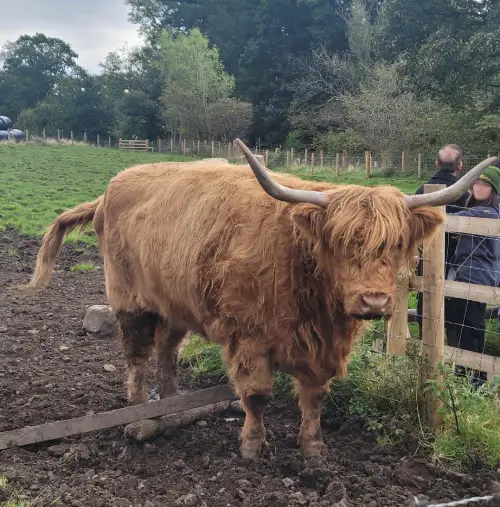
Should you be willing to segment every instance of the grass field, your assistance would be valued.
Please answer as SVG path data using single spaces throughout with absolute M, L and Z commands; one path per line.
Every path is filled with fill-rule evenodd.
M 0 230 L 11 226 L 24 234 L 40 236 L 59 213 L 82 202 L 94 199 L 103 192 L 110 178 L 120 171 L 135 164 L 162 161 L 188 159 L 180 155 L 130 152 L 83 146 L 18 145 L 0 144 Z M 417 363 L 408 358 L 397 359 L 401 364 L 371 358 L 366 355 L 366 348 L 361 347 L 352 357 L 348 381 L 337 386 L 339 395 L 334 402 L 339 403 L 343 395 L 350 411 L 362 414 L 373 420 L 375 425 L 392 418 L 415 417 L 415 389 Z M 478 394 L 476 398 L 469 396 L 467 387 L 454 387 L 456 399 L 465 407 L 461 437 L 455 434 L 454 423 L 455 419 L 448 413 L 446 429 L 434 444 L 435 455 L 440 459 L 457 464 L 466 464 L 469 448 L 486 455 L 484 459 L 491 466 L 500 456 L 500 421 L 495 422 L 495 405 L 489 402 L 489 395 Z M 413 177 L 384 177 L 378 176 L 366 181 L 363 173 L 343 174 L 337 179 L 332 171 L 318 172 L 312 176 L 310 169 L 300 168 L 295 173 L 301 177 L 321 181 L 335 181 L 365 185 L 393 184 L 406 193 L 414 193 L 421 183 Z M 184 350 L 183 361 L 191 366 L 195 374 L 222 376 L 225 371 L 217 347 L 192 340 Z M 497 353 L 500 348 L 495 321 L 489 321 L 488 347 Z M 377 321 L 364 339 L 368 343 L 383 330 Z M 93 270 L 93 264 L 78 264 L 71 269 L 83 272 Z M 388 393 L 399 402 L 392 407 L 379 402 L 388 399 Z M 84 241 L 94 243 L 93 237 L 82 235 Z M 406 384 L 395 388 L 395 379 Z M 281 387 L 286 388 L 286 382 L 280 376 Z M 480 407 L 481 412 L 474 413 L 474 406 Z M 415 306 L 413 295 L 408 303 Z M 403 409 L 405 399 L 409 404 Z
M 103 192 L 110 178 L 123 169 L 136 164 L 161 161 L 188 160 L 190 159 L 177 154 L 120 151 L 84 146 L 19 145 L 0 144 L 0 228 L 11 226 L 28 235 L 41 235 L 53 219 L 61 212 L 82 202 L 94 199 Z M 362 174 L 341 175 L 339 182 L 376 185 L 381 183 L 394 184 L 406 192 L 414 192 L 420 184 L 415 180 L 374 178 L 367 181 Z M 331 172 L 317 173 L 313 176 L 306 170 L 300 170 L 296 173 L 306 178 L 324 181 L 335 181 L 337 177 Z
M 94 199 L 102 194 L 111 177 L 120 171 L 133 165 L 141 163 L 187 159 L 181 155 L 158 154 L 101 149 L 85 146 L 53 146 L 21 144 L 16 145 L 0 144 L 0 228 L 11 226 L 26 234 L 33 235 L 41 235 L 53 219 L 61 212 L 82 202 Z

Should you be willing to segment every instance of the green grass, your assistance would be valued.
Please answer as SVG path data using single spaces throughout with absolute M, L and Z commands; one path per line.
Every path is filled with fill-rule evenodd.
M 70 271 L 75 272 L 84 272 L 93 271 L 97 268 L 96 267 L 93 263 L 80 263 L 74 265 L 70 267 Z
M 315 181 L 321 181 L 336 182 L 346 184 L 356 184 L 366 186 L 393 185 L 397 187 L 406 194 L 413 194 L 423 183 L 423 181 L 419 181 L 415 174 L 409 172 L 402 175 L 396 175 L 382 171 L 374 172 L 371 178 L 367 179 L 364 172 L 341 173 L 337 179 L 334 171 L 330 170 L 316 171 L 312 175 L 310 167 L 299 167 L 290 172 L 302 178 Z M 284 168 L 279 170 L 285 172 Z
M 33 507 L 38 506 L 43 504 L 46 507 L 50 507 L 54 506 L 57 502 L 57 500 L 49 501 L 42 502 L 40 498 L 33 500 L 29 500 L 27 501 L 18 499 L 19 494 L 13 493 L 7 501 L 0 501 L 0 507 Z M 0 475 L 0 489 L 6 490 L 8 485 L 8 478 L 4 475 Z
M 178 154 L 153 153 L 122 151 L 86 146 L 15 144 L 0 144 L 0 159 L 2 167 L 0 174 L 0 229 L 10 226 L 25 234 L 39 236 L 45 232 L 48 225 L 63 211 L 85 201 L 92 200 L 101 195 L 111 178 L 120 171 L 135 164 L 192 159 Z M 322 181 L 338 181 L 342 183 L 353 183 L 365 185 L 394 184 L 405 192 L 412 193 L 418 188 L 419 182 L 410 176 L 402 178 L 386 178 L 378 176 L 366 181 L 362 173 L 352 173 L 348 175 L 342 175 L 337 179 L 332 171 L 319 172 L 314 175 L 310 175 L 310 169 L 299 168 L 293 173 L 302 177 Z M 84 242 L 95 243 L 93 233 L 82 233 L 81 238 Z
M 0 171 L 0 230 L 10 226 L 25 234 L 39 236 L 45 232 L 48 225 L 63 211 L 80 203 L 94 199 L 103 193 L 111 177 L 127 167 L 142 163 L 189 159 L 180 155 L 162 154 L 113 150 L 86 146 L 59 146 L 24 144 L 0 144 L 0 161 L 2 169 Z M 93 234 L 82 234 L 82 241 L 94 243 Z

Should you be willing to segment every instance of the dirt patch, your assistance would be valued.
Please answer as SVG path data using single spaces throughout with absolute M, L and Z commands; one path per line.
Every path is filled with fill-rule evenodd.
M 346 418 L 341 412 L 325 415 L 322 427 L 329 454 L 321 461 L 304 461 L 296 445 L 300 416 L 294 401 L 275 398 L 266 413 L 269 449 L 263 457 L 252 463 L 239 458 L 238 437 L 243 420 L 233 414 L 220 414 L 188 428 L 176 430 L 171 436 L 140 445 L 126 442 L 122 427 L 54 442 L 0 452 L 0 473 L 9 477 L 8 491 L 0 491 L 0 501 L 14 490 L 31 499 L 49 500 L 60 499 L 56 505 L 136 507 L 169 506 L 284 506 L 398 506 L 407 504 L 420 493 L 434 501 L 443 502 L 491 492 L 491 481 L 500 479 L 496 472 L 460 475 L 438 469 L 417 451 L 416 443 L 410 441 L 404 450 L 377 445 L 360 418 Z M 99 338 L 82 332 L 82 320 L 88 305 L 106 303 L 101 260 L 96 250 L 64 246 L 51 284 L 43 294 L 28 299 L 4 289 L 9 285 L 28 282 L 40 240 L 16 236 L 11 230 L 0 234 L 0 431 L 122 407 L 126 402 L 123 384 L 124 368 L 119 342 L 114 338 Z M 99 268 L 95 271 L 71 272 L 71 265 L 92 262 Z M 104 364 L 113 364 L 118 369 L 112 373 L 104 370 Z M 184 378 L 180 380 L 184 388 L 190 387 Z

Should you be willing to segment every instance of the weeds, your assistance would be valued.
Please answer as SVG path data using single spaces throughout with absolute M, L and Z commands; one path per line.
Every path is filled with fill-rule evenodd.
M 76 264 L 70 267 L 70 271 L 73 272 L 84 272 L 93 271 L 97 269 L 95 265 L 93 263 L 89 262 L 90 263 L 82 263 Z
M 478 389 L 474 389 L 467 378 L 452 375 L 449 368 L 443 368 L 444 372 L 443 376 L 444 380 L 437 385 L 430 385 L 436 392 L 443 405 L 441 410 L 444 420 L 444 424 L 432 443 L 434 458 L 449 465 L 458 465 L 463 468 L 480 468 L 485 466 L 494 467 L 500 465 L 500 376 L 495 377 L 491 382 L 485 384 Z
M 20 495 L 13 493 L 8 500 L 4 501 L 0 501 L 0 507 L 34 507 L 43 504 L 44 507 L 51 507 L 56 505 L 59 499 L 57 499 L 50 501 L 44 501 L 39 497 L 33 500 L 25 500 L 20 498 Z M 6 490 L 8 485 L 8 480 L 6 476 L 0 474 L 0 490 Z

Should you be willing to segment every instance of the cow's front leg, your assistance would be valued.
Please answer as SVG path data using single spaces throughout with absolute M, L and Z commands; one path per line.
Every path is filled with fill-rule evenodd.
M 298 380 L 296 384 L 296 388 L 298 395 L 299 406 L 302 413 L 302 419 L 298 442 L 305 458 L 321 456 L 326 449 L 326 447 L 322 440 L 322 436 L 320 422 L 324 399 L 328 391 L 329 383 L 322 385 L 308 385 Z
M 266 355 L 253 359 L 246 360 L 243 364 L 233 360 L 230 370 L 230 374 L 236 388 L 236 392 L 240 396 L 242 405 L 245 411 L 245 420 L 241 436 L 241 443 L 240 452 L 242 457 L 252 459 L 256 458 L 262 445 L 265 440 L 266 432 L 263 420 L 264 410 L 270 399 L 272 392 L 273 380 L 274 376 L 272 371 L 270 357 Z

